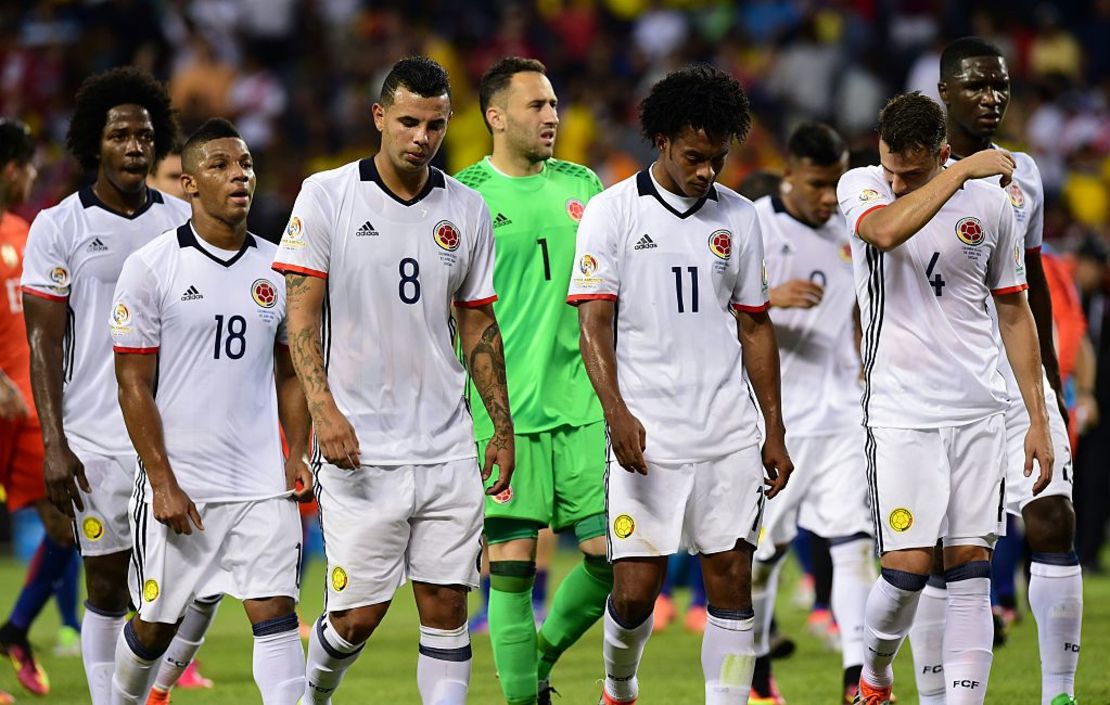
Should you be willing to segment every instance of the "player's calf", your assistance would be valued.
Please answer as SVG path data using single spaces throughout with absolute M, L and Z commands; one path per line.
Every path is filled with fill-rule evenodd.
M 945 579 L 948 593 L 943 648 L 943 671 L 946 682 L 946 702 L 950 705 L 976 705 L 984 703 L 993 656 L 993 623 L 990 607 L 990 560 L 973 560 L 945 570 Z M 948 555 L 951 548 L 946 548 L 946 564 L 951 564 Z
M 111 702 L 118 704 L 138 704 L 143 702 L 151 686 L 155 674 L 154 667 L 168 648 L 177 629 L 178 624 L 152 623 L 144 622 L 137 616 L 126 623 L 117 638 L 115 650 L 115 668 L 111 683 Z

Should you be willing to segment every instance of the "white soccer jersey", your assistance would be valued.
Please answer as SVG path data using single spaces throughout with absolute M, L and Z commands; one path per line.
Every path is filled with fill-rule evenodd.
M 855 343 L 853 312 L 856 302 L 849 237 L 843 218 L 837 212 L 822 226 L 815 228 L 790 216 L 779 197 L 767 196 L 755 202 L 763 238 L 769 284 L 772 289 L 792 280 L 808 280 L 823 286 L 824 292 L 820 305 L 810 308 L 773 309 L 771 313 L 779 346 L 782 387 L 782 411 L 785 425 L 792 438 L 831 435 L 858 429 L 860 422 L 860 362 Z
M 751 202 L 727 188 L 716 184 L 707 196 L 680 213 L 660 195 L 647 169 L 596 196 L 587 206 L 580 226 L 568 300 L 572 304 L 599 298 L 617 302 L 616 351 L 619 389 L 631 413 L 640 420 L 646 431 L 646 460 L 657 463 L 692 463 L 720 458 L 759 442 L 755 406 L 747 387 L 733 309 L 756 312 L 768 309 L 767 288 L 759 223 Z
M 365 465 L 431 464 L 476 457 L 473 427 L 465 400 L 465 371 L 453 351 L 454 323 L 451 305 L 476 307 L 496 300 L 492 282 L 494 244 L 489 213 L 481 196 L 433 167 L 426 188 L 411 201 L 402 200 L 384 185 L 371 158 L 313 175 L 304 181 L 273 265 L 278 272 L 300 273 L 326 279 L 329 284 L 323 314 L 323 347 L 330 388 L 340 410 L 352 423 L 359 441 L 361 462 Z
M 155 400 L 161 417 L 168 460 L 179 485 L 194 502 L 248 501 L 274 497 L 286 493 L 274 376 L 274 343 L 285 343 L 285 282 L 270 269 L 276 246 L 249 234 L 241 250 L 225 261 L 200 244 L 190 222 L 155 239 L 126 260 L 116 288 L 112 314 L 101 323 L 109 328 L 116 353 L 158 355 Z M 152 495 L 147 481 L 142 498 L 151 502 Z
M 105 330 L 105 320 L 110 316 L 117 279 L 127 257 L 161 233 L 187 221 L 191 212 L 186 202 L 150 189 L 147 205 L 130 216 L 112 210 L 88 186 L 38 214 L 32 224 L 26 248 L 22 284 L 24 293 L 68 304 L 68 316 L 63 353 L 64 376 L 63 425 L 68 442 L 75 451 L 109 456 L 134 455 L 117 400 L 111 338 Z
M 1025 251 L 1039 253 L 1043 243 L 1044 193 L 1040 173 L 1032 157 L 1022 152 L 1011 152 L 1016 164 L 1011 183 L 1005 190 L 1012 208 Z M 996 310 L 992 300 L 989 307 L 997 343 L 1000 350 L 1000 370 L 1005 380 L 1011 403 L 1024 404 L 1015 376 L 1004 349 L 998 326 Z M 1001 176 L 996 176 L 982 181 L 999 185 Z M 957 158 L 950 158 L 947 165 L 956 164 Z
M 1001 353 L 992 333 L 986 301 L 992 296 L 1026 289 L 1022 243 L 1007 196 L 992 184 L 969 181 L 951 197 L 928 224 L 900 246 L 884 253 L 855 236 L 851 239 L 857 296 L 861 312 L 865 382 L 863 405 L 865 423 L 871 427 L 936 428 L 962 425 L 1005 410 L 1008 400 L 1004 381 L 998 370 Z M 838 201 L 853 234 L 858 233 L 859 221 L 871 211 L 896 200 L 878 165 L 850 170 L 838 183 Z

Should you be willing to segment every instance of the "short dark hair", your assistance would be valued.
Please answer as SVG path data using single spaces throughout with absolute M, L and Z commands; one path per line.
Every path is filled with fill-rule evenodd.
M 482 76 L 479 83 L 479 106 L 488 131 L 492 131 L 485 115 L 491 101 L 495 95 L 507 88 L 513 76 L 523 72 L 536 72 L 546 75 L 546 66 L 536 59 L 514 56 L 502 58 L 492 65 Z
M 934 155 L 938 153 L 946 139 L 946 130 L 945 117 L 941 108 L 935 101 L 918 91 L 897 95 L 890 100 L 880 112 L 879 121 L 880 138 L 893 153 L 901 153 L 911 150 L 923 149 Z
M 995 57 L 1004 58 L 1000 49 L 993 44 L 978 37 L 970 36 L 954 40 L 943 49 L 940 59 L 940 76 L 943 81 L 952 77 L 960 71 L 962 60 L 981 57 Z
M 723 71 L 709 64 L 694 64 L 669 74 L 653 85 L 648 96 L 640 103 L 639 116 L 643 136 L 652 143 L 659 134 L 673 139 L 686 127 L 703 131 L 715 138 L 734 138 L 743 142 L 752 124 L 748 99 L 739 83 Z
M 386 107 L 392 104 L 396 90 L 402 86 L 422 97 L 436 97 L 442 95 L 451 97 L 449 77 L 445 69 L 435 61 L 425 56 L 415 56 L 402 59 L 394 64 L 383 83 L 379 102 Z
M 27 164 L 33 158 L 35 146 L 29 127 L 20 120 L 0 118 L 0 167 L 14 160 L 19 165 Z
M 738 187 L 738 193 L 752 201 L 757 200 L 765 196 L 778 194 L 782 179 L 781 175 L 768 171 L 756 171 L 745 177 Z
M 109 110 L 119 105 L 134 104 L 142 106 L 150 116 L 155 135 L 154 162 L 158 161 L 166 155 L 178 138 L 178 127 L 176 115 L 165 87 L 147 72 L 133 67 L 121 67 L 91 76 L 83 81 L 75 97 L 75 106 L 66 138 L 66 147 L 86 171 L 94 171 L 99 163 L 101 137 Z
M 810 159 L 816 166 L 829 166 L 840 163 L 847 153 L 847 145 L 841 137 L 832 127 L 820 122 L 804 122 L 796 128 L 789 138 L 787 144 L 787 151 L 790 156 L 800 159 Z
M 214 140 L 228 138 L 242 139 L 241 135 L 230 121 L 223 118 L 210 118 L 197 128 L 187 139 L 181 149 L 183 170 L 186 170 L 194 165 L 196 151 L 205 144 Z

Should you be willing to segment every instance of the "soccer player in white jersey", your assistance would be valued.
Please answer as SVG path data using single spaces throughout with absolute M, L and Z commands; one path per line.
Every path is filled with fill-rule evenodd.
M 856 303 L 848 232 L 837 206 L 836 185 L 848 166 L 848 148 L 834 129 L 819 123 L 803 123 L 789 136 L 786 167 L 779 193 L 755 201 L 762 231 L 782 377 L 783 417 L 789 431 L 787 444 L 797 468 L 788 486 L 765 510 L 764 527 L 753 568 L 753 603 L 756 616 L 757 662 L 749 705 L 774 705 L 785 703 L 771 677 L 769 631 L 782 559 L 801 526 L 829 540 L 832 560 L 832 607 L 839 624 L 844 672 L 844 699 L 850 704 L 857 690 L 863 655 L 862 624 L 864 606 L 873 580 L 871 525 L 866 512 L 865 464 L 859 400 L 859 358 L 855 326 Z
M 420 621 L 417 682 L 424 705 L 458 705 L 466 700 L 472 654 L 466 619 L 466 592 L 478 585 L 478 559 L 483 521 L 483 480 L 497 463 L 500 478 L 485 492 L 493 497 L 510 486 L 514 449 L 502 342 L 492 308 L 494 247 L 490 217 L 481 195 L 429 165 L 443 140 L 451 112 L 448 74 L 430 58 L 414 57 L 397 61 L 383 83 L 381 98 L 371 110 L 383 140 L 379 154 L 305 179 L 273 266 L 285 274 L 289 299 L 289 334 L 294 362 L 306 393 L 316 433 L 313 461 L 328 563 L 325 612 L 317 621 L 310 638 L 304 703 L 326 703 L 385 614 L 397 589 L 411 578 Z M 452 348 L 456 335 L 469 372 L 493 423 L 493 435 L 479 469 L 471 419 L 465 403 L 466 375 Z
M 162 234 L 127 258 L 117 284 L 109 326 L 114 346 L 120 405 L 139 460 L 130 517 L 135 538 L 130 585 L 137 613 L 119 633 L 112 704 L 142 703 L 155 664 L 168 647 L 187 608 L 197 596 L 229 593 L 242 600 L 254 633 L 254 677 L 266 705 L 294 705 L 303 693 L 303 654 L 295 611 L 301 543 L 299 515 L 289 495 L 300 479 L 302 499 L 309 499 L 312 481 L 307 464 L 309 413 L 286 345 L 284 285 L 270 267 L 277 247 L 249 233 L 246 222 L 256 182 L 250 151 L 230 122 L 217 118 L 205 122 L 183 146 L 183 186 L 193 208 L 190 221 Z M 290 448 L 289 461 L 283 463 L 278 414 Z
M 127 256 L 159 234 L 188 220 L 189 208 L 185 202 L 146 187 L 145 180 L 153 162 L 168 152 L 176 139 L 177 126 L 166 90 L 147 73 L 124 67 L 88 78 L 77 92 L 66 147 L 96 180 L 53 207 L 41 211 L 33 222 L 27 242 L 22 280 L 23 300 L 31 354 L 32 388 L 43 431 L 45 451 L 44 473 L 48 499 L 75 521 L 86 573 L 87 601 L 81 629 L 82 653 L 93 705 L 108 704 L 115 645 L 128 605 L 127 577 L 132 537 L 128 522 L 128 501 L 135 481 L 134 453 L 120 413 L 112 367 L 111 339 L 104 330 L 117 278 Z M 184 629 L 198 646 L 216 604 L 209 602 Z
M 706 704 L 717 705 L 746 703 L 755 659 L 750 573 L 765 500 L 781 491 L 792 469 L 786 450 L 780 404 L 778 352 L 770 319 L 760 226 L 752 202 L 715 182 L 734 141 L 742 141 L 750 126 L 748 101 L 737 81 L 710 65 L 696 65 L 674 72 L 655 84 L 639 108 L 642 132 L 660 152 L 651 167 L 603 192 L 588 203 L 580 226 L 568 301 L 579 306 L 582 356 L 608 422 L 611 451 L 607 477 L 608 545 L 614 565 L 614 585 L 605 616 L 603 704 L 633 704 L 638 697 L 637 668 L 652 627 L 652 610 L 665 574 L 668 557 L 683 545 L 700 554 L 708 605 L 702 652 Z M 768 434 L 761 453 L 756 406 L 747 387 L 749 378 L 764 415 Z
M 1036 322 L 1044 371 L 1044 390 L 1057 465 L 1050 484 L 1038 496 L 1033 493 L 1033 478 L 1025 476 L 1023 440 L 1030 423 L 1012 370 L 1003 358 L 1000 366 L 1011 400 L 1006 412 L 1006 510 L 1021 517 L 1032 553 L 1027 595 L 1038 630 L 1042 677 L 1041 705 L 1068 705 L 1074 702 L 1074 684 L 1079 655 L 1082 614 L 1082 574 L 1074 548 L 1075 516 L 1071 501 L 1072 481 L 1071 457 L 1054 342 L 1051 298 L 1040 257 L 1044 211 L 1043 187 L 1035 161 L 1026 153 L 1012 152 L 1015 163 L 1012 182 L 1005 188 L 1022 236 L 1030 307 Z M 947 133 L 952 152 L 950 164 L 971 153 L 995 147 L 993 140 L 1005 114 L 1011 91 L 1006 62 L 998 48 L 976 37 L 966 37 L 947 45 L 941 56 L 940 96 L 947 106 Z M 944 583 L 933 576 L 922 595 L 911 636 L 920 701 L 925 705 L 944 704 L 945 679 L 940 658 L 946 594 Z
M 857 702 L 873 705 L 889 702 L 893 677 L 891 663 L 911 623 L 931 568 L 933 545 L 941 538 L 948 595 L 942 655 L 948 705 L 983 704 L 992 658 L 993 627 L 990 609 L 990 555 L 1003 509 L 1005 430 L 1003 414 L 1009 402 L 999 366 L 1000 349 L 992 333 L 986 301 L 994 297 L 1002 340 L 1032 422 L 1024 440 L 1024 472 L 1032 474 L 1035 460 L 1040 464 L 1033 492 L 1040 492 L 1052 478 L 1053 452 L 1043 391 L 1035 326 L 1025 295 L 1023 244 L 1007 195 L 985 177 L 999 176 L 1009 186 L 1015 164 L 1003 150 L 982 150 L 945 169 L 949 155 L 943 111 L 934 101 L 916 92 L 894 97 L 880 113 L 880 165 L 851 170 L 839 181 L 838 199 L 851 233 L 857 297 L 861 311 L 865 384 L 863 403 L 871 510 L 881 557 L 882 574 L 868 597 L 864 621 L 865 657 Z

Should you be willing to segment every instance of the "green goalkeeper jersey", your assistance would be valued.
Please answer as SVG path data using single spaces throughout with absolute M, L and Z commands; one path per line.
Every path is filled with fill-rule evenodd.
M 516 434 L 536 433 L 562 426 L 581 426 L 603 419 L 603 413 L 580 356 L 577 310 L 565 302 L 575 251 L 577 229 L 586 202 L 604 189 L 597 176 L 590 168 L 549 158 L 540 174 L 513 178 L 495 170 L 488 157 L 460 171 L 455 178 L 480 192 L 489 208 L 496 245 L 494 287 L 499 298 L 493 305 L 504 343 L 510 404 Z M 493 426 L 472 383 L 468 389 L 477 440 L 491 438 Z

